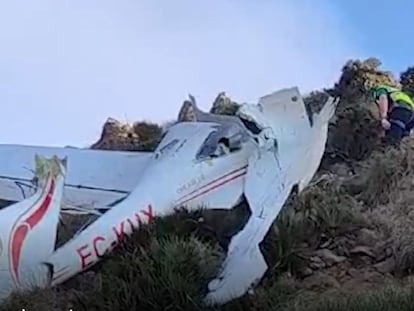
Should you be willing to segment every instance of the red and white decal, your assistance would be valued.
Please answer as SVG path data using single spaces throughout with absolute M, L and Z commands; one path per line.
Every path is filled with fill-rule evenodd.
M 47 213 L 50 207 L 55 187 L 55 179 L 49 174 L 47 181 L 46 186 L 40 198 L 21 215 L 13 226 L 12 229 L 9 242 L 9 257 L 10 271 L 14 282 L 16 286 L 19 284 L 19 275 L 18 273 L 20 261 L 21 251 L 25 240 L 30 231 L 40 222 Z
M 176 203 L 176 205 L 182 205 L 190 201 L 200 197 L 222 186 L 243 176 L 247 173 L 247 165 L 234 170 L 219 177 L 200 187 L 179 198 Z

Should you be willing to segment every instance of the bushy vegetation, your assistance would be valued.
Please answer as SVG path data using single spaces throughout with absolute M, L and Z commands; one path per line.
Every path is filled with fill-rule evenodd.
M 207 282 L 217 271 L 230 238 L 246 220 L 247 206 L 243 203 L 232 211 L 200 210 L 191 214 L 184 209 L 166 218 L 157 218 L 153 224 L 143 228 L 127 240 L 96 267 L 56 288 L 34 291 L 30 293 L 15 293 L 0 310 L 97 310 L 304 310 L 366 310 L 414 310 L 414 289 L 411 276 L 414 268 L 414 243 L 412 238 L 414 229 L 414 185 L 412 174 L 414 170 L 414 143 L 407 137 L 399 147 L 385 148 L 381 143 L 381 134 L 375 112 L 366 97 L 366 89 L 371 81 L 398 84 L 390 74 L 380 70 L 380 64 L 375 58 L 364 61 L 350 61 L 344 67 L 340 79 L 332 88 L 312 93 L 305 101 L 313 112 L 319 109 L 327 94 L 340 95 L 341 99 L 335 118 L 330 127 L 327 148 L 319 170 L 310 186 L 299 195 L 292 194 L 262 245 L 269 267 L 265 277 L 253 293 L 220 307 L 208 308 L 202 306 L 201 300 L 206 291 Z M 122 125 L 117 123 L 117 131 L 110 132 L 108 124 L 101 138 L 94 148 L 126 150 L 153 150 L 161 135 L 161 129 L 154 124 L 137 123 L 121 131 Z M 221 92 L 212 107 L 214 113 L 233 114 L 237 105 Z M 401 84 L 407 89 L 409 84 L 411 68 L 401 76 Z M 62 226 L 60 240 L 68 234 Z M 112 129 L 116 121 L 111 120 Z

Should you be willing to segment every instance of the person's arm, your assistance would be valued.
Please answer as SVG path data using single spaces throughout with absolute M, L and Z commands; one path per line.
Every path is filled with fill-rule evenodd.
M 379 107 L 380 117 L 381 119 L 385 119 L 387 118 L 388 110 L 388 104 L 389 106 L 387 95 L 385 94 L 381 94 L 379 97 Z

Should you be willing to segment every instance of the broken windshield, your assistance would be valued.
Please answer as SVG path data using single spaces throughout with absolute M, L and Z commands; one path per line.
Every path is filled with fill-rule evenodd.
M 208 158 L 221 156 L 241 149 L 242 143 L 247 139 L 247 135 L 243 129 L 237 126 L 231 124 L 229 125 L 219 125 L 215 126 L 213 131 L 209 134 L 203 143 L 196 155 L 196 159 L 201 160 Z

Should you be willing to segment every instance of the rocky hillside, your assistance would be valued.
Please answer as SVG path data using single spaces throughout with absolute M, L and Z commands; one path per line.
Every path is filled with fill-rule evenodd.
M 414 90 L 414 68 L 409 68 L 397 81 L 391 74 L 381 70 L 379 60 L 369 59 L 365 61 L 350 61 L 344 66 L 338 82 L 332 88 L 316 91 L 305 99 L 311 110 L 319 110 L 327 94 L 340 95 L 341 99 L 335 118 L 330 127 L 327 148 L 319 170 L 312 183 L 300 196 L 291 196 L 262 246 L 270 266 L 269 272 L 254 293 L 216 310 L 396 310 L 414 310 L 414 288 L 412 284 L 414 265 L 414 243 L 412 238 L 414 230 L 414 142 L 409 137 L 397 148 L 384 148 L 381 144 L 381 132 L 378 125 L 377 112 L 367 99 L 366 90 L 374 81 L 400 85 L 410 93 Z M 243 203 L 233 211 L 200 211 L 190 214 L 184 209 L 171 217 L 156 220 L 154 224 L 141 230 L 94 269 L 57 288 L 15 295 L 0 310 L 80 310 L 205 310 L 199 304 L 207 281 L 214 274 L 230 238 L 246 219 L 247 206 Z M 162 131 L 161 126 L 140 122 L 128 126 L 110 118 L 103 127 L 102 137 L 90 148 L 124 150 L 153 150 L 159 141 Z M 211 108 L 213 113 L 232 114 L 238 106 L 224 93 L 220 93 Z M 185 104 L 179 114 L 179 121 L 191 119 L 191 111 L 187 111 Z

